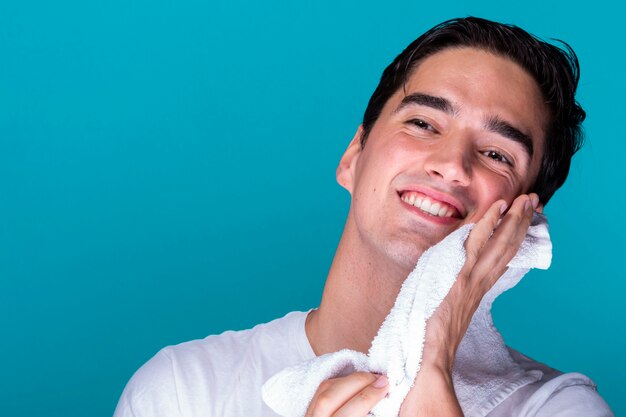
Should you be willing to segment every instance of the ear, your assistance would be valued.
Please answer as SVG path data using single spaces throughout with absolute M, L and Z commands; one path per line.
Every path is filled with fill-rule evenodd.
M 361 139 L 363 131 L 362 125 L 359 126 L 354 136 L 349 144 L 340 161 L 336 171 L 336 176 L 337 182 L 349 192 L 351 195 L 353 191 L 356 165 L 357 161 L 362 149 L 361 144 Z

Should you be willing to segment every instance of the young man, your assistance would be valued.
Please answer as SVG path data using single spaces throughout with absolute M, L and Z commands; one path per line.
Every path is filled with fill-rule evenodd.
M 428 322 L 421 369 L 401 409 L 401 416 L 463 416 L 455 394 L 452 375 L 457 349 L 482 298 L 506 268 L 526 234 L 534 211 L 539 211 L 566 178 L 571 158 L 581 143 L 580 125 L 585 115 L 574 99 L 578 76 L 576 56 L 534 38 L 520 29 L 474 18 L 446 21 L 415 40 L 386 70 L 369 103 L 363 121 L 338 165 L 337 180 L 352 196 L 349 216 L 327 279 L 320 307 L 308 313 L 292 313 L 281 319 L 242 332 L 228 332 L 162 350 L 133 376 L 118 405 L 115 416 L 273 416 L 259 396 L 262 383 L 287 366 L 345 348 L 366 352 L 406 278 L 424 251 L 464 224 L 477 223 L 466 244 L 467 260 L 449 294 Z M 488 416 L 611 416 L 611 410 L 596 392 L 592 381 L 579 374 L 562 374 L 511 350 L 512 359 L 525 369 L 542 371 L 541 379 L 511 391 L 503 389 L 494 399 Z M 387 393 L 386 377 L 365 373 L 356 373 L 326 381 L 320 386 L 308 409 L 309 416 L 365 416 Z

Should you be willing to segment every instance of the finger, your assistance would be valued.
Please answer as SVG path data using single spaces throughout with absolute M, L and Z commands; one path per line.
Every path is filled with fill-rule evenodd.
M 375 382 L 364 388 L 344 404 L 335 414 L 336 417 L 348 417 L 367 416 L 374 406 L 384 398 L 387 393 L 387 388 L 388 382 L 386 376 L 382 375 L 377 378 Z
M 343 377 L 331 378 L 322 382 L 318 388 L 311 402 L 312 405 L 319 397 L 323 397 L 326 395 L 334 397 L 347 397 L 353 395 L 368 385 L 374 382 L 378 375 L 367 372 L 355 372 Z
M 512 204 L 510 209 L 501 221 L 493 235 L 482 249 L 471 274 L 475 278 L 485 282 L 483 284 L 490 288 L 500 275 L 506 270 L 506 266 L 517 252 L 527 232 L 531 222 L 533 213 L 533 203 L 528 195 L 521 195 Z
M 306 415 L 308 417 L 319 417 L 332 415 L 351 399 L 357 395 L 364 389 L 377 381 L 378 375 L 365 372 L 356 372 L 346 376 L 327 380 L 321 383 L 309 406 Z M 386 392 L 386 388 L 376 388 L 382 391 Z
M 537 202 L 535 206 L 534 204 L 535 211 L 539 213 L 543 213 L 544 208 L 544 204 L 540 202 L 538 195 L 537 198 Z
M 477 258 L 481 249 L 491 236 L 507 206 L 505 200 L 499 200 L 492 204 L 492 205 L 478 222 L 477 222 L 465 243 L 466 255 L 468 260 L 472 262 Z
M 532 206 L 534 210 L 538 210 L 539 208 L 540 203 L 539 196 L 535 193 L 530 193 L 529 195 L 530 201 L 531 199 Z

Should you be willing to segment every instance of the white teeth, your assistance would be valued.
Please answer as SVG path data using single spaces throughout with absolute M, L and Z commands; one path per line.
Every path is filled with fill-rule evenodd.
M 420 209 L 425 212 L 430 214 L 434 216 L 443 217 L 452 217 L 455 212 L 455 210 L 444 203 L 436 202 L 431 201 L 429 198 L 418 194 L 408 193 L 410 195 L 403 195 L 402 200 Z

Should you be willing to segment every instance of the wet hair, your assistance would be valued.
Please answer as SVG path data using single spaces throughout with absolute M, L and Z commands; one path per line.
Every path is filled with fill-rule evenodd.
M 579 64 L 576 54 L 567 43 L 560 41 L 562 47 L 547 43 L 518 27 L 473 17 L 448 20 L 434 27 L 412 42 L 384 71 L 377 87 L 370 99 L 363 117 L 361 146 L 365 146 L 369 133 L 380 115 L 384 106 L 393 94 L 403 87 L 419 63 L 428 57 L 445 49 L 468 47 L 480 49 L 509 59 L 525 69 L 537 83 L 549 110 L 543 156 L 538 176 L 530 191 L 538 194 L 541 202 L 545 204 L 564 182 L 568 174 L 572 157 L 582 145 L 583 140 L 582 123 L 587 115 L 574 98 L 579 79 Z

